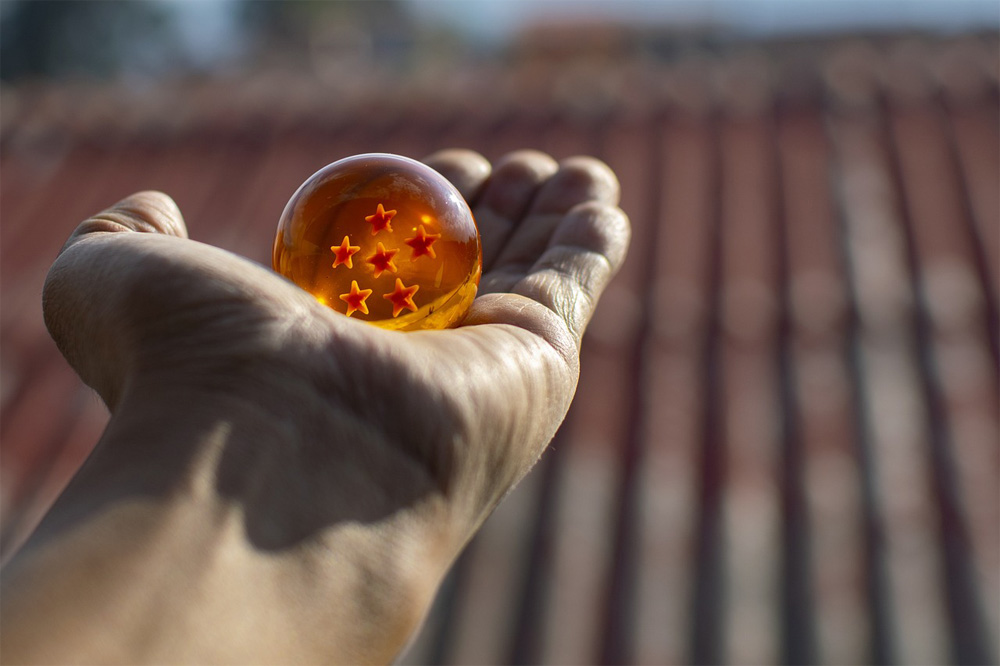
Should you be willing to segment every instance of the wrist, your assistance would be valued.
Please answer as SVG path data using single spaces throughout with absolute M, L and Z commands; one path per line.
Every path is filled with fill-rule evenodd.
M 126 394 L 94 453 L 24 549 L 5 571 L 5 619 L 23 617 L 23 626 L 60 627 L 68 638 L 61 645 L 99 661 L 174 661 L 185 656 L 168 652 L 183 647 L 194 661 L 248 650 L 246 658 L 259 661 L 275 649 L 274 660 L 287 661 L 293 653 L 306 661 L 325 661 L 338 654 L 341 661 L 391 660 L 416 628 L 459 545 L 447 519 L 448 506 L 426 475 L 413 474 L 413 461 L 343 417 L 289 415 L 286 422 L 259 408 L 247 396 L 165 395 L 143 390 L 147 400 L 133 403 Z M 319 420 L 330 437 L 309 439 L 301 424 Z M 5 653 L 43 661 L 60 661 L 58 654 L 28 655 L 5 645 Z M 117 653 L 143 634 L 143 653 Z M 218 636 L 222 630 L 239 639 L 229 644 Z M 393 489 L 385 489 L 385 478 L 398 480 Z M 108 640 L 94 641 L 97 626 Z

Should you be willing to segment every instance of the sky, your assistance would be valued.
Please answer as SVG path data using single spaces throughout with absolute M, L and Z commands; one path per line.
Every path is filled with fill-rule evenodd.
M 812 33 L 839 29 L 916 27 L 933 30 L 955 31 L 972 27 L 1000 28 L 1000 0 L 407 0 L 416 15 L 428 21 L 446 23 L 476 38 L 501 41 L 522 26 L 540 18 L 569 17 L 607 17 L 628 22 L 697 23 L 709 23 L 755 35 L 769 35 L 793 33 Z
M 816 34 L 827 32 L 915 29 L 948 33 L 973 29 L 1000 30 L 1000 0 L 401 0 L 416 20 L 430 27 L 447 26 L 477 45 L 488 48 L 500 47 L 521 29 L 539 21 L 580 20 L 604 18 L 628 24 L 682 28 L 686 26 L 718 28 L 733 36 L 748 38 Z M 186 60 L 196 67 L 209 69 L 224 63 L 238 62 L 245 46 L 233 15 L 238 0 L 153 0 L 172 10 L 179 25 Z M 381 0 L 351 0 L 372 3 Z
M 404 0 L 418 19 L 429 24 L 447 25 L 472 39 L 499 44 L 525 26 L 539 20 L 599 17 L 634 23 L 687 24 L 710 24 L 755 36 L 769 36 L 796 33 L 805 34 L 836 30 L 916 28 L 951 32 L 972 28 L 1000 29 L 1000 0 Z M 234 45 L 224 37 L 232 32 L 231 0 L 160 0 L 175 9 L 182 24 L 184 36 L 193 52 L 208 60 L 223 55 Z M 354 0 L 360 2 L 375 2 L 379 0 Z

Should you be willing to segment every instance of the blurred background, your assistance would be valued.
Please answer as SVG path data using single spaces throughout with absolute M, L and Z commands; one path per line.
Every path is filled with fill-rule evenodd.
M 1000 441 L 998 437 L 998 279 L 1000 275 L 1000 142 L 998 94 L 1000 7 L 995 1 L 710 0 L 681 2 L 481 0 L 86 2 L 1 1 L 0 15 L 0 545 L 6 557 L 27 534 L 98 439 L 108 415 L 59 356 L 42 323 L 39 293 L 48 266 L 77 222 L 138 189 L 170 192 L 185 213 L 192 236 L 268 264 L 275 223 L 288 197 L 314 170 L 345 155 L 383 150 L 419 158 L 442 147 L 472 147 L 493 160 L 517 148 L 599 156 L 618 173 L 635 235 L 628 263 L 607 292 L 584 343 L 581 384 L 569 417 L 539 465 L 497 511 L 457 563 L 403 663 L 734 663 L 996 663 L 1000 592 Z

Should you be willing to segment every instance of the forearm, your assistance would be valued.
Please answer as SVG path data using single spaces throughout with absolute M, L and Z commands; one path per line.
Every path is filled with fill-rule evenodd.
M 344 528 L 344 534 L 331 537 L 320 549 L 293 562 L 247 548 L 237 511 L 219 511 L 210 523 L 192 507 L 155 508 L 138 502 L 110 510 L 13 564 L 3 590 L 4 661 L 10 663 L 168 663 L 189 662 L 354 663 L 391 661 L 416 627 L 431 598 L 437 579 L 428 575 L 423 590 L 414 584 L 421 577 L 400 572 L 373 571 L 370 564 L 360 561 L 366 535 Z M 312 565 L 331 569 L 317 574 Z
M 323 524 L 294 542 L 284 537 L 268 540 L 260 516 L 250 515 L 244 497 L 221 494 L 218 483 L 218 456 L 238 445 L 229 427 L 185 433 L 198 439 L 179 479 L 152 488 L 135 480 L 168 476 L 155 454 L 171 436 L 144 446 L 153 462 L 126 476 L 106 459 L 123 457 L 117 447 L 137 445 L 118 438 L 135 436 L 132 427 L 113 423 L 96 456 L 76 479 L 25 549 L 3 570 L 2 621 L 4 663 L 162 662 L 388 662 L 400 650 L 426 610 L 457 545 L 446 535 L 429 539 L 422 514 L 442 510 L 433 494 L 421 498 L 417 504 L 367 521 L 359 517 L 372 515 L 372 498 L 344 495 L 337 506 L 341 519 Z M 253 428 L 260 437 L 268 437 L 267 429 Z M 174 442 L 175 453 L 188 445 Z M 358 504 L 366 505 L 351 519 Z
M 34 663 L 176 661 L 163 652 L 173 644 L 183 650 L 187 643 L 170 640 L 200 608 L 207 576 L 224 548 L 220 526 L 198 520 L 195 507 L 172 507 L 164 501 L 146 498 L 110 502 L 37 545 L 30 544 L 3 571 L 2 620 L 4 628 L 3 660 L 7 663 Z

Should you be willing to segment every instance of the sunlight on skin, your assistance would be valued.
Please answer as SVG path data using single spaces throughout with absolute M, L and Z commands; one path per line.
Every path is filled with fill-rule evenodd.
M 556 162 L 540 152 L 520 151 L 491 164 L 469 151 L 445 151 L 427 160 L 454 183 L 480 220 L 487 287 L 458 329 L 404 333 L 379 329 L 333 311 L 299 288 L 244 258 L 189 240 L 180 212 L 165 194 L 136 194 L 79 226 L 49 273 L 44 293 L 45 322 L 67 360 L 108 405 L 113 415 L 99 444 L 29 540 L 2 571 L 3 660 L 9 663 L 243 661 L 370 663 L 391 661 L 419 624 L 450 564 L 496 505 L 532 467 L 564 417 L 578 380 L 580 339 L 600 294 L 626 256 L 629 222 L 618 207 L 618 182 L 605 165 L 585 157 Z

